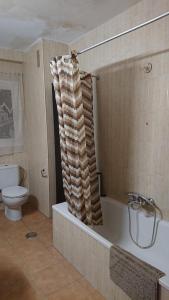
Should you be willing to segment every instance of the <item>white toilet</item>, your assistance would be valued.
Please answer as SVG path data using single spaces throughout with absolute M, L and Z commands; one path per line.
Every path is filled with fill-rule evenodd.
M 5 206 L 5 215 L 9 220 L 16 221 L 21 219 L 22 218 L 22 214 L 21 207 L 27 200 L 28 196 L 28 189 L 24 187 L 20 186 L 19 187 L 20 177 L 19 166 L 17 165 L 0 165 L 0 188 L 2 196 L 2 200 Z

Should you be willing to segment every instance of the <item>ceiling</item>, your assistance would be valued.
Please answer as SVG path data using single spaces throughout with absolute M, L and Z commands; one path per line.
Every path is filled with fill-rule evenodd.
M 0 0 L 0 47 L 24 50 L 37 40 L 39 38 L 46 38 L 58 41 L 69 43 L 78 38 L 85 33 L 103 23 L 109 19 L 127 9 L 132 5 L 140 1 L 141 0 Z

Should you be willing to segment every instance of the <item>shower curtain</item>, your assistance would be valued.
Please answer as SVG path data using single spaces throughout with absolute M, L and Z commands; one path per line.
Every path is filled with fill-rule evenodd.
M 99 195 L 98 180 L 96 170 L 96 163 L 94 139 L 93 109 L 92 96 L 92 80 L 90 74 L 83 74 L 83 79 L 80 76 L 79 66 L 75 52 L 70 55 L 55 57 L 50 63 L 51 71 L 53 78 L 53 82 L 59 118 L 59 128 L 61 152 L 62 168 L 63 184 L 65 197 L 68 204 L 68 208 L 71 213 L 87 225 L 97 225 L 102 224 L 102 218 L 101 205 Z

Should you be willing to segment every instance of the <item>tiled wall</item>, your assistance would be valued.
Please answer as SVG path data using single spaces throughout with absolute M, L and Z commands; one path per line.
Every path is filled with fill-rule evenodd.
M 42 212 L 48 216 L 51 216 L 51 205 L 56 202 L 55 154 L 54 143 L 53 120 L 52 93 L 51 85 L 52 79 L 49 66 L 50 59 L 55 56 L 65 54 L 68 52 L 68 46 L 64 44 L 46 40 L 41 40 L 36 43 L 25 53 L 18 51 L 4 49 L 0 49 L 0 62 L 0 71 L 23 72 L 24 92 L 24 112 L 25 130 L 24 134 L 25 142 L 25 152 L 6 156 L 0 156 L 0 163 L 16 163 L 26 170 L 27 186 L 29 180 L 30 195 L 31 193 L 32 198 Z M 37 51 L 39 51 L 40 57 L 40 67 L 37 66 Z M 42 177 L 41 172 L 42 168 L 46 170 L 47 177 Z
M 161 209 L 165 218 L 169 220 L 169 204 L 168 200 L 169 194 L 169 167 L 167 150 L 169 145 L 169 105 L 168 84 L 169 38 L 169 16 L 157 22 L 97 48 L 79 56 L 81 69 L 98 73 L 101 79 L 97 82 L 97 92 L 99 147 L 99 161 L 100 167 L 103 172 L 105 192 L 110 196 L 115 197 L 120 200 L 124 201 L 128 191 L 134 191 L 139 192 L 154 198 Z M 165 0 L 159 1 L 155 0 L 145 1 L 143 0 L 122 14 L 116 17 L 87 34 L 71 46 L 74 49 L 80 50 L 105 39 L 124 30 L 157 16 L 164 12 L 169 10 L 169 2 Z M 148 62 L 152 63 L 153 68 L 151 73 L 144 73 L 144 67 Z
M 111 64 L 135 57 L 152 54 L 169 49 L 169 17 L 165 18 L 140 29 L 89 51 L 78 56 L 81 68 L 88 71 L 94 71 L 103 67 L 108 66 Z M 113 18 L 107 22 L 86 34 L 77 41 L 71 44 L 71 49 L 82 50 L 98 42 L 100 42 L 130 28 L 146 21 L 163 13 L 169 11 L 169 0 L 142 0 L 128 9 L 127 11 Z
M 169 140 L 169 75 L 168 71 L 169 67 L 169 52 L 159 54 L 134 61 L 113 65 L 99 70 L 100 78 L 97 84 L 98 120 L 99 146 L 99 154 L 100 168 L 103 173 L 104 187 L 107 194 L 118 199 L 124 199 L 128 191 L 135 191 L 153 198 L 162 210 L 165 218 L 169 218 L 169 206 L 168 202 L 169 196 L 169 162 L 168 158 Z M 146 73 L 144 68 L 150 63 L 152 64 L 152 72 Z
M 53 113 L 52 92 L 51 84 L 52 80 L 49 63 L 52 58 L 58 55 L 63 55 L 68 53 L 68 46 L 65 44 L 47 40 L 43 40 L 43 52 L 44 72 L 45 94 L 46 108 L 47 130 L 48 153 L 48 159 L 49 181 L 49 195 L 50 207 L 51 209 L 51 205 L 56 203 L 57 199 L 56 198 L 56 182 L 55 159 L 54 136 L 54 130 Z
M 39 203 L 38 204 L 40 211 L 49 216 L 49 186 L 48 177 L 44 179 L 41 175 L 41 171 L 44 167 L 44 169 L 48 170 L 48 159 L 47 136 L 47 122 L 46 117 L 45 94 L 44 78 L 43 65 L 43 48 L 41 40 L 35 45 L 25 54 L 24 63 L 24 86 L 25 100 L 26 122 L 26 147 L 28 155 L 29 169 L 29 175 L 30 193 L 35 203 Z M 40 67 L 37 67 L 37 50 L 40 54 Z
M 27 147 L 29 162 L 30 192 L 38 203 L 39 208 L 41 212 L 48 216 L 51 216 L 51 204 L 56 203 L 55 182 L 56 181 L 55 174 L 54 138 L 53 129 L 53 115 L 52 104 L 51 87 L 52 77 L 50 74 L 49 62 L 52 57 L 58 55 L 66 53 L 67 49 L 68 49 L 66 45 L 51 41 L 41 40 L 31 47 L 25 55 L 24 72 L 24 82 L 26 117 L 27 139 Z M 37 66 L 37 51 L 39 51 L 40 59 L 40 67 Z M 41 170 L 46 169 L 46 177 L 41 177 Z

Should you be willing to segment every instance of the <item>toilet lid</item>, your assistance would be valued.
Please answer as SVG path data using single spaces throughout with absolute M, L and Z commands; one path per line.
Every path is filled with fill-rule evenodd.
M 12 198 L 17 197 L 21 197 L 27 194 L 28 193 L 28 189 L 24 187 L 20 186 L 11 186 L 13 187 L 8 187 L 3 189 L 2 191 L 2 195 L 6 197 Z

